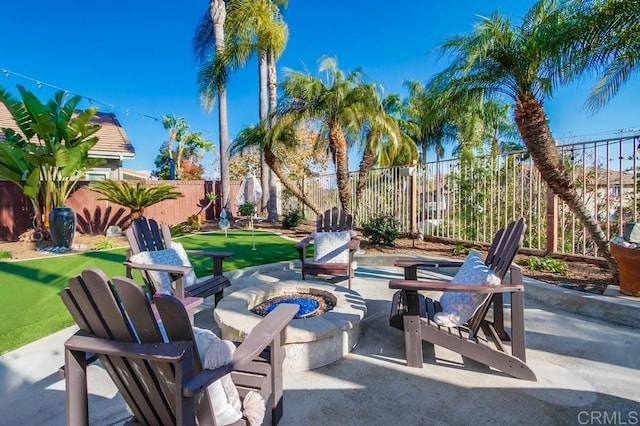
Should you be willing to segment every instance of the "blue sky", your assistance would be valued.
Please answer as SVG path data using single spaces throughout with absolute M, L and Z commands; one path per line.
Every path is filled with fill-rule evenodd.
M 159 117 L 170 113 L 184 117 L 190 125 L 218 144 L 217 111 L 205 112 L 200 105 L 196 82 L 197 65 L 192 57 L 191 42 L 196 24 L 208 7 L 208 1 L 165 1 L 56 2 L 32 0 L 20 2 L 13 1 L 3 5 L 3 36 L 0 40 L 0 69 L 10 70 L 9 77 L 0 73 L 0 84 L 10 90 L 21 84 L 35 91 L 44 100 L 52 95 L 53 90 L 19 77 L 14 72 L 100 102 L 100 111 L 116 113 L 136 150 L 136 159 L 124 163 L 128 169 L 151 170 L 160 146 L 167 137 L 161 123 L 144 116 Z M 284 16 L 290 31 L 289 44 L 279 63 L 280 72 L 285 67 L 316 72 L 318 59 L 324 55 L 337 56 L 340 68 L 347 71 L 361 65 L 370 81 L 382 84 L 387 93 L 395 92 L 403 94 L 403 80 L 413 79 L 425 82 L 445 66 L 435 49 L 447 36 L 470 31 L 478 15 L 487 15 L 496 9 L 517 21 L 533 2 L 501 0 L 438 2 L 419 0 L 392 2 L 355 0 L 318 2 L 291 0 Z M 596 114 L 590 113 L 583 107 L 590 81 L 559 89 L 545 105 L 555 137 L 593 139 L 614 135 L 621 129 L 640 128 L 640 117 L 637 98 L 640 93 L 640 80 L 636 77 L 612 102 Z M 233 76 L 228 89 L 229 128 L 231 138 L 245 126 L 257 122 L 258 112 L 257 64 L 253 62 L 244 70 Z M 357 164 L 358 159 L 351 155 L 350 164 Z M 212 162 L 214 157 L 208 154 L 206 162 Z

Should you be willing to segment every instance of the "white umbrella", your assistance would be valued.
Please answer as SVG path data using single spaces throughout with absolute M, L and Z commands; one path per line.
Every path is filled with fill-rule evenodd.
M 223 206 L 220 216 L 218 224 L 219 228 L 224 230 L 225 234 L 225 238 L 227 235 L 227 230 L 230 226 L 230 223 L 227 217 L 226 209 Z

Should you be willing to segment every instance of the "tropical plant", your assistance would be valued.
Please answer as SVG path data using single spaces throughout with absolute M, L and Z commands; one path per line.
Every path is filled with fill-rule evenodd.
M 16 99 L 7 90 L 0 86 L 0 100 L 6 107 L 21 132 L 8 128 L 2 128 L 5 140 L 0 146 L 0 176 L 16 184 L 30 200 L 34 208 L 36 227 L 48 227 L 48 214 L 54 207 L 62 207 L 74 189 L 79 179 L 85 175 L 86 171 L 100 164 L 103 160 L 89 158 L 89 150 L 99 141 L 95 134 L 101 127 L 90 122 L 98 110 L 95 106 L 82 111 L 75 111 L 82 97 L 76 95 L 68 97 L 66 91 L 58 91 L 51 100 L 43 104 L 33 93 L 18 85 L 22 101 Z
M 130 220 L 132 221 L 139 217 L 144 216 L 144 209 L 165 200 L 175 199 L 185 196 L 177 190 L 175 186 L 168 184 L 159 184 L 155 185 L 138 182 L 133 186 L 126 182 L 114 181 L 112 180 L 92 181 L 88 186 L 88 188 L 103 195 L 99 200 L 104 200 L 118 204 L 131 210 L 130 215 Z
M 510 20 L 496 12 L 489 17 L 482 18 L 471 33 L 454 36 L 442 45 L 443 52 L 453 54 L 451 65 L 433 79 L 431 86 L 447 99 L 453 100 L 473 93 L 480 93 L 484 96 L 505 96 L 513 102 L 515 119 L 518 130 L 531 156 L 543 179 L 559 198 L 564 201 L 589 232 L 601 255 L 605 258 L 614 277 L 618 276 L 617 264 L 610 253 L 606 236 L 586 206 L 564 166 L 551 133 L 543 102 L 564 79 L 566 70 L 572 55 L 570 44 L 572 36 L 578 37 L 571 29 L 575 22 L 570 6 L 566 3 L 549 0 L 541 0 L 533 5 L 519 26 L 513 26 Z

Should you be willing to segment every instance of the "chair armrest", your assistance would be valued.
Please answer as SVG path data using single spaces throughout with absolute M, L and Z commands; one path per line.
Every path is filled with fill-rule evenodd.
M 187 383 L 183 390 L 184 396 L 191 396 L 199 392 L 214 381 L 236 369 L 251 362 L 255 358 L 268 346 L 269 346 L 276 336 L 284 330 L 295 315 L 299 309 L 298 305 L 292 304 L 281 304 L 261 320 L 252 330 L 238 347 L 234 353 L 231 363 L 225 365 L 213 370 L 204 370 Z
M 182 277 L 194 269 L 189 266 L 163 265 L 165 264 L 143 264 L 126 261 L 122 263 L 129 268 L 137 270 L 154 271 L 162 272 L 166 272 L 170 274 L 182 275 Z
M 360 239 L 356 238 L 352 238 L 348 243 L 348 249 L 351 251 L 356 251 L 359 249 L 360 245 Z
M 186 254 L 193 255 L 206 256 L 211 257 L 213 266 L 213 276 L 219 276 L 223 274 L 223 269 L 222 264 L 223 260 L 234 255 L 234 252 L 221 252 L 217 251 L 197 250 L 186 250 Z
M 411 291 L 445 291 L 468 292 L 483 294 L 496 293 L 505 293 L 524 292 L 524 288 L 523 285 L 513 285 L 505 284 L 493 286 L 483 285 L 476 285 L 456 284 L 441 282 L 420 281 L 412 280 L 391 280 L 389 283 L 389 288 Z
M 173 342 L 160 344 L 154 343 L 146 343 L 124 342 L 117 341 L 100 338 L 79 331 L 68 339 L 65 343 L 65 349 L 99 355 L 103 355 L 116 356 L 165 362 L 180 361 L 191 347 L 195 350 L 193 342 Z
M 394 266 L 399 267 L 407 268 L 408 267 L 432 267 L 436 268 L 441 267 L 459 267 L 463 265 L 463 261 L 450 260 L 443 260 L 431 259 L 427 260 L 407 259 L 399 259 L 395 261 Z
M 310 242 L 314 239 L 311 237 L 306 237 L 294 246 L 298 250 L 303 250 L 307 246 L 312 243 Z

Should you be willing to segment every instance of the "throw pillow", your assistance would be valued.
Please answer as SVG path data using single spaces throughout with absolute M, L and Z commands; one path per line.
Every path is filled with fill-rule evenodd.
M 182 246 L 178 243 L 172 243 L 172 248 L 162 250 L 141 252 L 130 257 L 131 262 L 147 265 L 154 265 L 191 266 Z M 147 273 L 158 293 L 173 295 L 172 281 L 168 273 L 156 271 L 148 271 Z M 184 278 L 184 284 L 186 288 L 197 281 L 192 269 Z M 183 256 L 179 255 L 182 250 Z
M 349 257 L 348 244 L 351 239 L 351 231 L 328 232 L 314 232 L 314 239 L 315 248 L 314 257 L 314 261 L 324 263 L 349 263 Z
M 240 420 L 242 416 L 239 396 L 234 384 L 231 382 L 231 387 L 223 385 L 223 379 L 231 380 L 230 375 L 226 375 L 208 386 L 209 397 L 217 424 L 225 425 L 232 424 Z M 212 331 L 193 327 L 194 336 L 199 355 L 203 363 L 203 368 L 216 368 L 220 365 L 211 366 L 206 363 L 208 359 L 215 358 L 220 359 L 225 358 L 225 354 L 218 354 L 215 356 L 208 356 L 208 351 L 218 352 L 221 341 Z M 223 349 L 221 353 L 226 351 Z
M 485 294 L 479 294 L 467 292 L 453 292 L 449 291 L 444 293 L 440 300 L 442 307 L 442 312 L 435 314 L 434 319 L 437 324 L 450 327 L 455 326 L 460 326 L 466 323 L 483 303 L 489 295 Z M 476 285 L 500 285 L 501 281 L 499 277 L 494 274 L 492 270 L 485 265 L 478 251 L 471 251 L 463 263 L 460 269 L 451 281 L 453 284 Z

